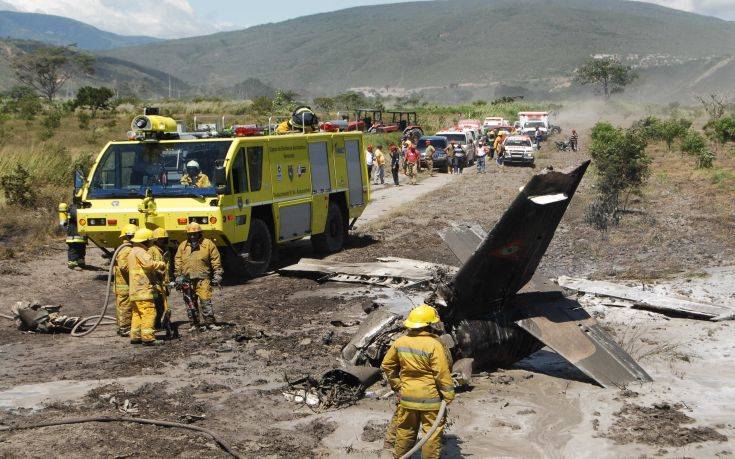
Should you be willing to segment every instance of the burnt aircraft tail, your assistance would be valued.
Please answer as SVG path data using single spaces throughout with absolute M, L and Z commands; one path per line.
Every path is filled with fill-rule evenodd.
M 447 298 L 449 309 L 455 318 L 480 319 L 505 305 L 507 299 L 516 293 L 531 279 L 553 236 L 589 164 L 588 160 L 568 173 L 547 170 L 534 176 L 523 189 L 490 233 L 464 264 L 448 286 Z

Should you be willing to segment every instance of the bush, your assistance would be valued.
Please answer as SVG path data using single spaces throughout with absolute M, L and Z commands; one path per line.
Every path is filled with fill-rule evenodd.
M 702 151 L 697 155 L 697 168 L 712 168 L 714 163 L 715 157 L 714 153 L 710 149 L 706 149 Z
M 659 140 L 659 131 L 662 121 L 658 118 L 654 116 L 648 116 L 637 121 L 633 124 L 632 128 L 638 130 L 646 139 L 653 140 Z
M 13 171 L 0 177 L 0 187 L 4 194 L 7 204 L 11 205 L 15 205 L 23 207 L 34 207 L 37 201 L 37 196 L 31 182 L 31 176 L 27 170 L 18 163 Z
M 707 149 L 707 144 L 706 140 L 703 135 L 697 132 L 693 131 L 688 131 L 682 140 L 681 147 L 682 152 L 692 155 L 697 155 L 703 150 Z
M 667 149 L 671 150 L 674 141 L 685 136 L 692 123 L 690 121 L 683 119 L 670 119 L 662 122 L 658 127 L 658 134 L 660 139 L 667 143 Z
M 647 139 L 640 130 L 631 128 L 627 130 L 617 128 L 608 123 L 599 123 L 592 129 L 592 140 L 589 151 L 597 171 L 596 185 L 597 193 L 596 201 L 588 208 L 587 221 L 600 229 L 604 229 L 613 224 L 617 224 L 619 210 L 624 209 L 631 193 L 639 193 L 650 173 L 651 158 L 646 154 Z
M 106 87 L 99 87 L 85 86 L 78 89 L 74 104 L 75 107 L 86 107 L 94 111 L 109 108 L 109 104 L 115 93 L 110 89 Z
M 92 117 L 88 114 L 85 112 L 81 112 L 77 113 L 78 125 L 81 130 L 85 130 L 89 128 L 90 122 Z
M 45 128 L 51 130 L 58 129 L 61 125 L 61 120 L 62 114 L 60 110 L 52 110 L 46 114 L 42 121 L 41 125 Z
M 729 141 L 735 141 L 735 115 L 730 115 L 718 119 L 714 119 L 707 123 L 705 127 L 705 131 L 710 138 L 721 143 L 725 143 Z

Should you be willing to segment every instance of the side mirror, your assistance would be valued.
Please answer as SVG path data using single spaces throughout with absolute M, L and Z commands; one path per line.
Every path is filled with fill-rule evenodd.
M 84 187 L 85 180 L 84 176 L 80 170 L 76 170 L 75 172 L 74 179 L 74 184 L 75 192 Z
M 217 165 L 214 170 L 214 182 L 216 190 L 218 194 L 229 194 L 230 190 L 229 183 L 227 177 L 226 170 L 224 165 L 218 166 Z

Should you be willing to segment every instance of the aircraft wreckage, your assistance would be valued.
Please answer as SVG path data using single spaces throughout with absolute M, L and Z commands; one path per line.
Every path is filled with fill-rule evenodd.
M 633 382 L 651 381 L 651 377 L 628 355 L 576 301 L 566 298 L 559 290 L 537 289 L 532 278 L 588 166 L 589 161 L 565 173 L 548 169 L 532 177 L 488 235 L 476 225 L 455 225 L 439 233 L 462 264 L 460 268 L 395 258 L 384 258 L 372 263 L 345 263 L 305 259 L 282 270 L 282 274 L 309 275 L 332 281 L 364 283 L 398 290 L 409 297 L 425 301 L 438 309 L 443 322 L 442 340 L 451 350 L 454 361 L 453 371 L 459 381 L 469 382 L 472 372 L 509 366 L 547 346 L 603 387 L 621 387 Z M 377 368 L 392 342 L 404 332 L 402 321 L 411 306 L 409 301 L 377 308 L 362 322 L 357 333 L 341 352 L 342 372 L 352 375 L 366 388 L 380 377 Z

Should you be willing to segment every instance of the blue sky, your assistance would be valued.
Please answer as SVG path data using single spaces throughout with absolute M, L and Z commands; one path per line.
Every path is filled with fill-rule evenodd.
M 53 14 L 73 18 L 105 30 L 126 35 L 146 35 L 167 38 L 175 38 L 208 34 L 224 30 L 240 29 L 269 22 L 275 22 L 306 15 L 358 6 L 400 2 L 400 0 L 273 0 L 266 2 L 259 0 L 155 0 L 146 2 L 123 0 L 0 0 L 0 9 L 12 9 L 20 11 Z M 714 16 L 729 20 L 735 20 L 735 0 L 642 0 L 652 3 L 691 12 Z

